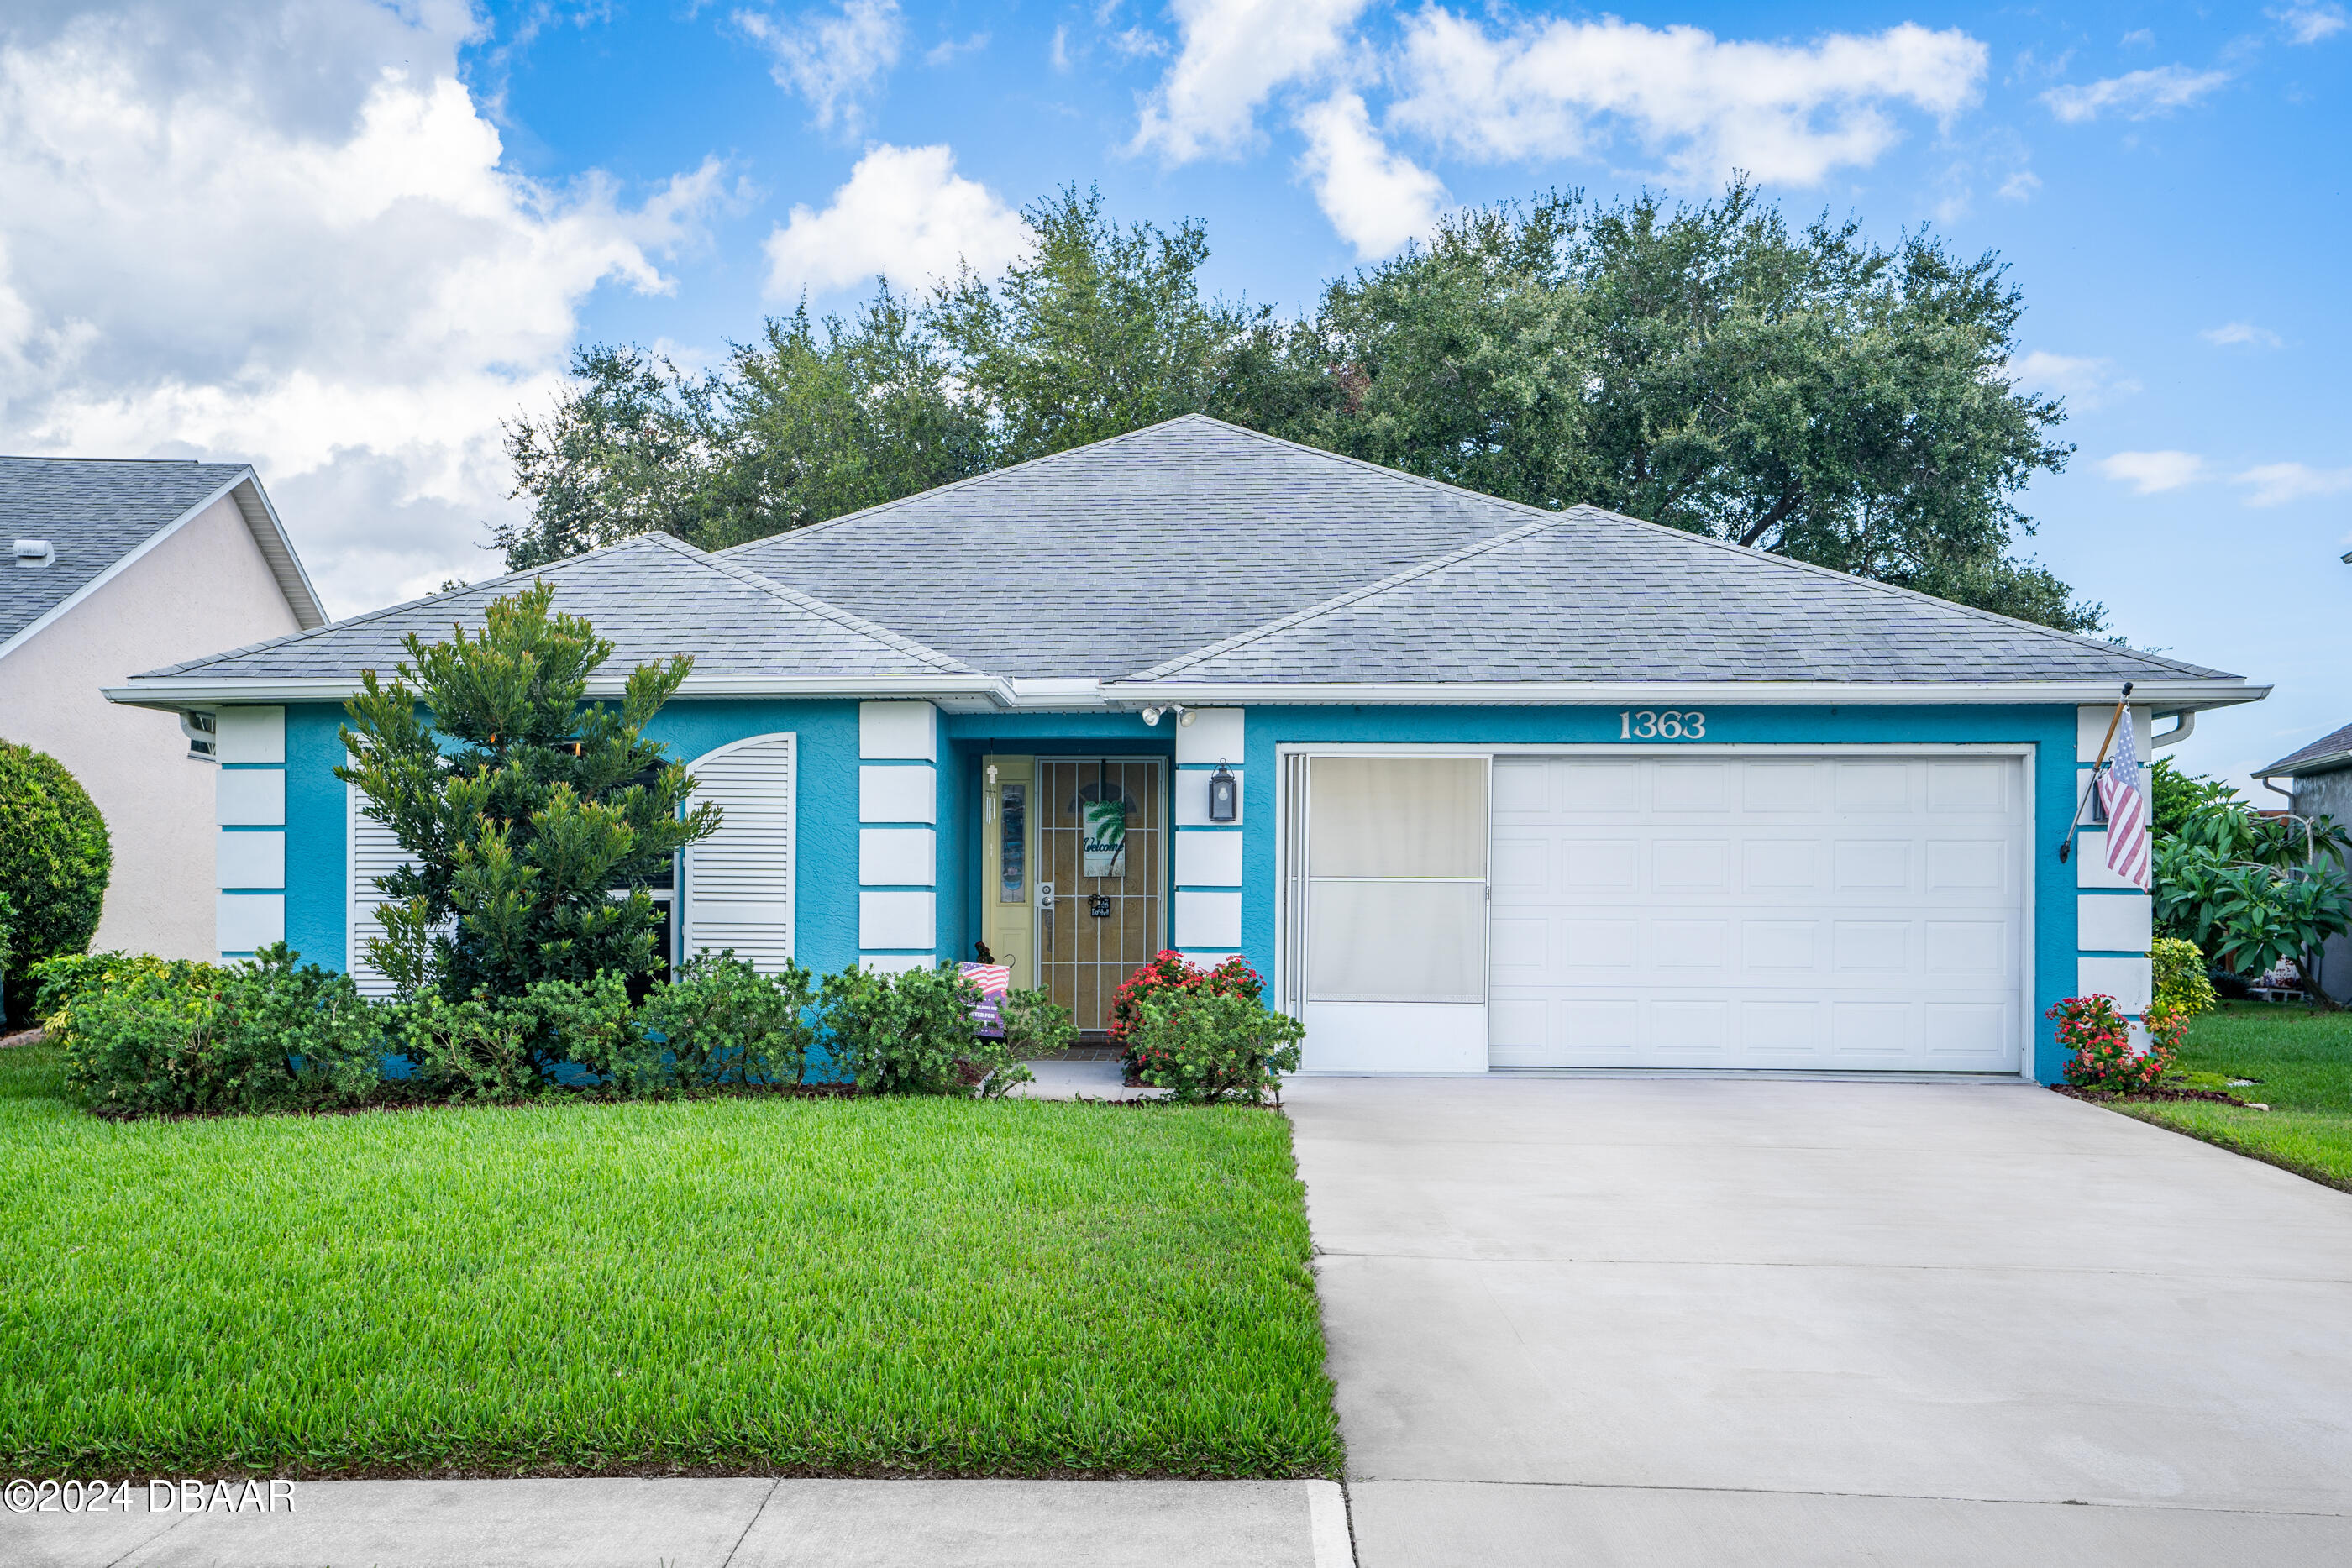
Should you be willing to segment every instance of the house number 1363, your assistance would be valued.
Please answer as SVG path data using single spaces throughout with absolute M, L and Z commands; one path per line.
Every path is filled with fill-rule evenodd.
M 1703 712 L 1693 710 L 1621 710 L 1621 739 L 1700 739 L 1704 737 L 1706 716 Z

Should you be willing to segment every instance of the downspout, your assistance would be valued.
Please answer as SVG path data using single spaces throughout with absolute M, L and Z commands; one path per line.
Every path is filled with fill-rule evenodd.
M 2150 752 L 2170 747 L 2188 737 L 2193 733 L 2196 720 L 2195 709 L 2184 709 L 2171 716 L 2177 720 L 2174 727 L 2160 733 L 2151 733 L 2148 743 Z

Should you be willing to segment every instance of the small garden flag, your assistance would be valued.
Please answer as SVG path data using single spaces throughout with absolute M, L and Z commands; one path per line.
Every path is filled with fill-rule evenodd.
M 2106 863 L 2112 872 L 2146 892 L 2151 885 L 2148 812 L 2142 790 L 2131 719 L 2127 711 L 2122 716 L 2114 755 L 2097 785 L 2106 817 Z

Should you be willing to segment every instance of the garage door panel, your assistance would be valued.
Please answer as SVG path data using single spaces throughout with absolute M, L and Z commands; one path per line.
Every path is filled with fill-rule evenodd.
M 1693 840 L 1678 837 L 1658 839 L 1652 843 L 1652 890 L 1671 894 L 1717 894 L 1730 890 L 1731 844 L 1727 841 Z
M 1980 838 L 1965 840 L 1931 840 L 1927 844 L 1927 888 L 1930 893 L 1942 894 L 1974 892 L 1999 895 L 2007 894 L 2011 878 L 2010 870 L 2015 859 L 2015 842 L 2007 839 Z
M 1742 765 L 1742 804 L 1748 814 L 1808 813 L 1819 810 L 1823 768 L 1820 762 L 1809 760 L 1799 762 L 1748 762 Z
M 1560 884 L 1563 888 L 1587 894 L 1635 892 L 1641 887 L 1643 859 L 1641 843 L 1622 838 L 1601 839 L 1565 834 L 1559 842 L 1557 859 L 1561 870 Z
M 1845 840 L 1835 844 L 1833 886 L 1839 894 L 1908 891 L 1911 887 L 1912 843 L 1907 840 Z
M 1653 764 L 1652 802 L 1655 810 L 1666 812 L 1720 812 L 1730 807 L 1732 796 L 1731 785 L 1736 763 L 1691 761 Z
M 1852 815 L 1866 813 L 1895 814 L 1910 812 L 1914 808 L 1911 790 L 1914 765 L 1907 761 L 1891 760 L 1841 760 L 1834 764 L 1836 778 L 1834 795 L 1835 808 L 1842 814 Z
M 1498 760 L 1515 799 L 1552 804 L 1496 832 L 1492 1061 L 1498 1065 L 1807 1068 L 2016 1071 L 2021 1040 L 2023 769 L 2014 758 L 1678 758 L 1630 764 L 1645 774 L 1629 792 L 1625 758 Z M 1612 821 L 1569 811 L 1566 802 L 1631 799 Z M 1538 848 L 1556 874 L 1538 881 L 1506 862 Z M 1526 775 L 1540 769 L 1555 781 L 1538 789 Z
M 1494 881 L 1496 888 L 1547 893 L 1559 889 L 1550 873 L 1559 858 L 1554 853 L 1555 839 L 1549 834 L 1505 833 L 1497 831 L 1494 844 Z
M 1742 845 L 1743 889 L 1750 894 L 1783 894 L 1811 892 L 1820 886 L 1825 848 L 1816 837 L 1784 839 L 1750 839 Z

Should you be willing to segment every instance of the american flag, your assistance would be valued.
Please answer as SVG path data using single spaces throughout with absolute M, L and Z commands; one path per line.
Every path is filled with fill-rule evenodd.
M 1002 1005 L 1009 991 L 1011 966 L 962 962 L 958 967 L 962 975 L 980 988 L 981 999 L 971 1011 L 971 1015 L 980 1027 L 979 1033 L 986 1038 L 1003 1038 Z
M 2148 812 L 2142 790 L 2131 718 L 2126 709 L 2118 727 L 2118 739 L 2106 771 L 2101 777 L 2097 785 L 2106 817 L 2106 863 L 2112 872 L 2146 892 L 2151 885 Z

